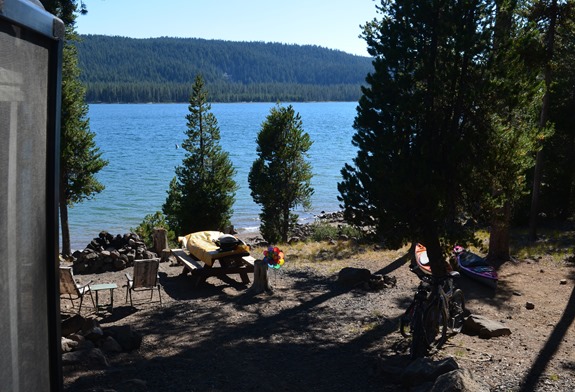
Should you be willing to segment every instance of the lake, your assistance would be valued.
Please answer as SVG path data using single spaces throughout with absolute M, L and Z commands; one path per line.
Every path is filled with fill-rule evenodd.
M 96 135 L 96 143 L 109 163 L 96 177 L 107 188 L 91 199 L 75 205 L 69 209 L 70 232 L 72 249 L 82 249 L 104 229 L 114 235 L 126 233 L 140 224 L 145 216 L 161 210 L 166 198 L 170 181 L 175 175 L 175 167 L 181 165 L 185 152 L 180 146 L 185 137 L 188 104 L 91 104 L 89 108 L 90 128 Z M 307 212 L 297 211 L 302 222 L 309 221 L 322 212 L 331 212 L 339 210 L 337 184 L 341 179 L 340 171 L 346 162 L 351 162 L 357 151 L 350 142 L 354 132 L 352 127 L 356 112 L 357 102 L 318 102 L 314 103 L 292 103 L 296 112 L 300 114 L 305 132 L 309 133 L 313 143 L 309 153 L 313 173 L 312 186 L 315 192 L 312 198 L 312 210 Z M 256 157 L 256 138 L 267 115 L 275 104 L 271 103 L 212 103 L 212 113 L 216 116 L 220 130 L 222 148 L 229 153 L 231 160 L 237 171 L 235 179 L 239 186 L 236 196 L 232 223 L 238 231 L 255 231 L 259 225 L 260 206 L 252 201 L 248 184 L 248 173 Z

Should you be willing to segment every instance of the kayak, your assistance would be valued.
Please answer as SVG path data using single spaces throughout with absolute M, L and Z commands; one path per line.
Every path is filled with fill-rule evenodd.
M 426 247 L 420 243 L 416 243 L 415 248 L 415 259 L 417 265 L 421 271 L 428 275 L 432 275 L 431 264 L 428 256 Z M 453 269 L 449 263 L 446 260 L 445 263 L 446 271 L 450 274 L 452 273 Z
M 428 257 L 426 247 L 419 243 L 417 243 L 415 247 L 415 257 L 417 265 L 418 266 L 420 270 L 427 274 L 431 275 L 432 273 L 431 268 Z
M 496 289 L 498 282 L 498 275 L 494 267 L 484 258 L 467 250 L 460 246 L 456 246 L 454 249 L 454 256 L 457 262 L 460 272 L 469 277 L 483 284 Z

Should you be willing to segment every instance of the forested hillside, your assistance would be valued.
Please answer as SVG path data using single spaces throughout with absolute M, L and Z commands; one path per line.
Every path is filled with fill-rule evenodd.
M 94 35 L 84 35 L 78 45 L 79 59 L 83 82 L 87 85 L 87 102 L 187 102 L 194 78 L 199 73 L 204 77 L 212 102 L 263 101 L 267 102 L 284 101 L 357 101 L 361 93 L 360 88 L 372 67 L 371 58 L 352 55 L 344 52 L 313 46 L 305 46 L 258 42 L 237 42 L 188 38 L 158 38 L 140 39 Z

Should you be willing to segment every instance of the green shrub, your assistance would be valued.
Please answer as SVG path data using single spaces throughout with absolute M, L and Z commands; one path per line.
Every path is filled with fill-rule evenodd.
M 335 226 L 325 222 L 315 222 L 311 224 L 312 233 L 310 237 L 312 241 L 324 241 L 333 239 L 334 240 L 338 239 L 341 235 L 345 235 L 349 238 L 355 238 L 359 239 L 363 238 L 364 234 L 359 229 L 352 226 L 348 225 Z
M 145 243 L 147 248 L 149 249 L 153 247 L 153 236 L 154 228 L 164 228 L 167 230 L 168 242 L 172 248 L 177 244 L 175 233 L 169 227 L 164 216 L 159 210 L 153 214 L 146 215 L 140 225 L 134 229 L 130 229 L 131 231 L 136 233 Z

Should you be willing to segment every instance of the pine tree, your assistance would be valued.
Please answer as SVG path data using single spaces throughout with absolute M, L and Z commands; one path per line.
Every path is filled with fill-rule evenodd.
M 490 233 L 488 259 L 497 263 L 504 262 L 510 259 L 510 226 L 512 214 L 518 201 L 527 193 L 526 173 L 533 167 L 537 150 L 548 132 L 537 127 L 537 106 L 541 99 L 540 93 L 543 89 L 538 79 L 537 68 L 530 65 L 525 55 L 537 52 L 538 45 L 531 31 L 531 24 L 523 23 L 519 15 L 519 8 L 516 0 L 497 0 L 497 4 L 493 53 L 491 58 L 490 75 L 492 90 L 491 96 L 492 128 L 486 139 L 489 145 L 481 165 L 476 168 L 477 172 L 476 178 L 483 180 L 486 193 L 482 208 L 488 217 Z
M 441 239 L 459 239 L 470 234 L 461 223 L 465 221 L 465 213 L 472 211 L 480 191 L 473 180 L 474 166 L 486 147 L 486 136 L 490 129 L 489 113 L 485 111 L 490 85 L 484 76 L 492 31 L 492 3 L 479 1 L 463 2 L 434 2 L 411 0 L 383 0 L 377 10 L 382 14 L 381 20 L 375 19 L 364 26 L 363 36 L 367 41 L 369 53 L 374 57 L 374 70 L 367 78 L 368 87 L 363 88 L 354 125 L 356 132 L 351 142 L 359 149 L 353 165 L 347 163 L 342 170 L 343 181 L 338 186 L 346 220 L 361 226 L 371 226 L 392 247 L 398 247 L 409 241 L 420 241 L 427 247 L 434 274 L 445 273 Z
M 257 158 L 252 165 L 248 179 L 251 195 L 255 202 L 262 206 L 260 231 L 265 239 L 270 242 L 287 241 L 289 233 L 297 221 L 298 215 L 291 210 L 299 205 L 305 208 L 310 208 L 313 189 L 310 182 L 312 177 L 311 164 L 306 160 L 308 151 L 312 144 L 309 134 L 304 132 L 301 118 L 291 105 L 283 107 L 279 104 L 272 108 L 257 136 Z
M 82 2 L 79 7 L 74 0 L 63 0 L 61 1 L 45 1 L 44 5 L 47 10 L 62 18 L 66 25 L 65 42 L 63 52 L 62 81 L 61 145 L 59 195 L 59 205 L 62 239 L 62 254 L 67 255 L 71 254 L 71 249 L 68 219 L 68 207 L 89 198 L 103 190 L 104 186 L 95 178 L 95 174 L 109 163 L 101 157 L 101 153 L 95 142 L 95 134 L 89 130 L 88 107 L 85 100 L 86 90 L 80 81 L 80 70 L 78 64 L 78 56 L 75 43 L 78 38 L 75 29 L 76 12 L 85 13 L 85 9 Z
M 216 117 L 211 111 L 211 105 L 208 101 L 208 92 L 205 87 L 202 75 L 197 75 L 195 80 L 189 102 L 187 120 L 187 129 L 185 133 L 187 137 L 181 145 L 186 152 L 182 165 L 176 168 L 176 175 L 170 183 L 167 198 L 162 208 L 171 229 L 179 235 L 193 232 L 209 230 L 222 230 L 229 226 L 237 185 L 233 178 L 236 172 L 229 157 L 229 153 L 223 151 L 219 144 L 220 133 Z
M 564 120 L 564 114 L 556 112 L 554 117 L 552 112 L 562 105 L 557 94 L 562 88 L 567 88 L 570 102 L 566 113 L 572 113 L 573 82 L 567 80 L 568 85 L 561 85 L 564 80 L 561 63 L 573 56 L 573 50 L 575 11 L 575 2 L 571 0 L 534 0 L 527 1 L 528 9 L 527 17 L 538 30 L 542 40 L 543 50 L 540 56 L 543 60 L 541 65 L 545 88 L 541 103 L 539 122 L 540 129 L 544 130 L 553 124 L 553 120 Z M 549 181 L 551 177 L 555 177 L 555 185 L 550 193 L 556 195 L 560 193 L 568 195 L 571 191 L 564 188 L 564 184 L 574 178 L 569 174 L 552 174 L 559 168 L 551 166 L 551 171 L 544 169 L 549 158 L 544 158 L 544 152 L 550 143 L 547 140 L 538 152 L 533 177 L 533 182 L 529 229 L 529 238 L 534 242 L 537 238 L 537 229 L 540 211 L 540 195 L 544 189 L 543 183 Z M 568 118 L 568 139 L 569 144 L 573 143 L 573 130 L 572 118 Z M 568 152 L 567 171 L 573 173 L 572 152 Z M 557 143 L 558 139 L 566 136 L 561 128 L 559 133 L 550 141 L 552 145 Z M 571 204 L 567 200 L 559 210 L 568 211 Z M 560 148 L 551 153 L 559 155 L 563 153 Z M 573 70 L 569 69 L 568 74 L 572 75 Z M 553 157 L 551 161 L 557 158 Z

